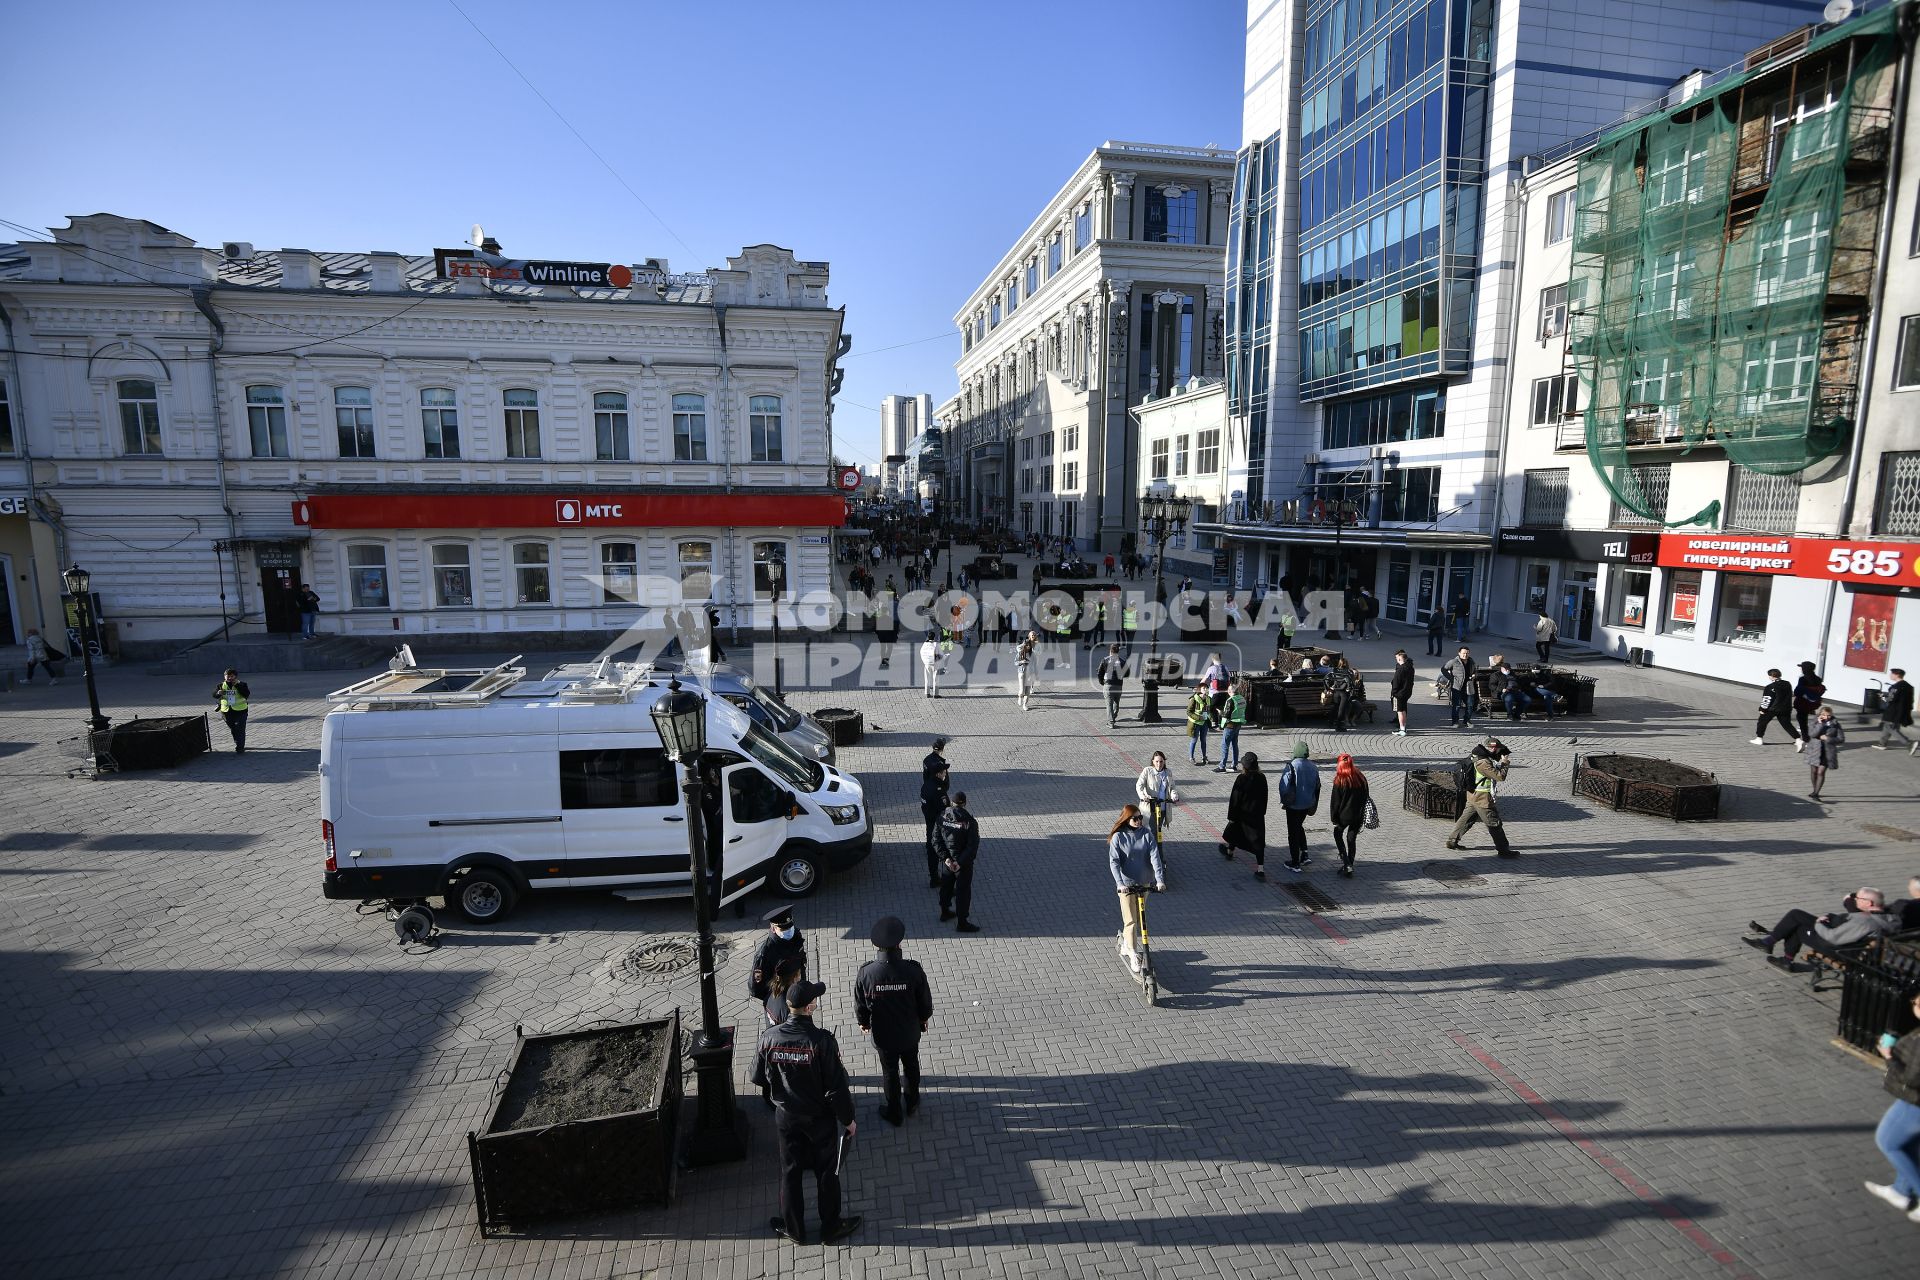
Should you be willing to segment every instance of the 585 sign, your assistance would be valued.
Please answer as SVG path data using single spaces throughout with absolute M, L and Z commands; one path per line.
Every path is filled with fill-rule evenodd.
M 1668 568 L 1716 570 L 1726 572 L 1789 575 L 1805 579 L 1879 584 L 1893 586 L 1920 586 L 1920 543 L 1853 541 L 1786 536 L 1723 534 L 1662 534 L 1659 541 L 1658 564 Z
M 1836 543 L 1817 540 L 1796 540 L 1795 573 L 1801 577 L 1903 586 L 1920 586 L 1920 544 L 1881 543 Z
M 1912 553 L 1910 548 L 1881 548 L 1846 546 L 1835 546 L 1828 551 L 1825 576 L 1843 579 L 1876 579 L 1897 583 L 1903 576 L 1903 561 Z

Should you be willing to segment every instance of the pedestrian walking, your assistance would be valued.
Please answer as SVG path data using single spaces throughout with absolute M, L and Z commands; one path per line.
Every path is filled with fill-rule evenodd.
M 1247 721 L 1247 686 L 1245 680 L 1234 680 L 1230 685 L 1225 705 L 1220 714 L 1222 731 L 1220 745 L 1220 760 L 1215 772 L 1224 772 L 1237 768 L 1240 757 L 1239 736 Z
M 1427 614 L 1427 656 L 1443 656 L 1443 650 L 1445 631 L 1445 618 L 1443 613 L 1437 606 Z
M 1117 942 L 1118 949 L 1136 976 L 1142 967 L 1138 891 L 1149 888 L 1157 892 L 1166 890 L 1166 883 L 1160 845 L 1149 828 L 1147 819 L 1136 805 L 1124 805 L 1108 836 L 1109 866 L 1119 896 L 1122 922 Z
M 1299 740 L 1293 748 L 1292 757 L 1280 772 L 1277 787 L 1287 824 L 1289 853 L 1287 868 L 1298 874 L 1311 862 L 1304 825 L 1305 819 L 1317 812 L 1320 795 L 1320 778 L 1317 768 L 1310 759 L 1310 750 L 1307 743 Z
M 923 671 L 923 689 L 925 698 L 939 698 L 939 680 L 945 669 L 949 642 L 942 641 L 934 629 L 929 629 L 919 650 L 919 656 Z
M 1102 687 L 1105 693 L 1110 728 L 1116 727 L 1122 699 L 1125 674 L 1125 663 L 1120 655 L 1120 646 L 1116 643 L 1108 646 L 1107 653 L 1096 673 L 1096 680 Z
M 769 1220 L 772 1231 L 796 1244 L 804 1244 L 804 1175 L 814 1173 L 821 1243 L 831 1243 L 848 1237 L 860 1226 L 860 1215 L 842 1216 L 839 1172 L 845 1143 L 857 1133 L 850 1083 L 834 1035 L 814 1025 L 814 1015 L 825 985 L 802 979 L 788 990 L 789 1016 L 780 1026 L 768 1028 L 759 1039 L 752 1081 L 766 1089 L 774 1102 L 782 1176 L 779 1215 Z
M 1213 715 L 1211 696 L 1204 683 L 1195 686 L 1186 707 L 1186 721 L 1189 737 L 1189 762 L 1203 765 L 1207 764 L 1207 737 Z
M 1809 733 L 1809 721 L 1817 712 L 1823 701 L 1826 687 L 1820 677 L 1815 662 L 1803 661 L 1799 666 L 1799 675 L 1794 685 L 1792 695 L 1792 706 L 1799 737 L 1796 751 L 1804 753 Z
M 1888 1064 L 1883 1080 L 1883 1089 L 1894 1097 L 1876 1128 L 1875 1145 L 1894 1168 L 1894 1180 L 1888 1184 L 1864 1183 L 1867 1191 L 1906 1213 L 1909 1221 L 1920 1225 L 1920 1026 L 1896 1038 L 1891 1031 L 1881 1034 L 1876 1048 Z M 1914 1020 L 1920 1020 L 1920 990 L 1910 993 L 1909 1012 Z
M 1249 752 L 1242 759 L 1229 796 L 1227 818 L 1218 848 L 1224 859 L 1232 860 L 1236 852 L 1249 852 L 1255 860 L 1254 877 L 1265 881 L 1265 819 L 1268 803 L 1267 781 L 1260 769 L 1257 755 Z
M 1873 749 L 1886 750 L 1892 737 L 1898 736 L 1902 742 L 1909 745 L 1910 754 L 1920 747 L 1907 738 L 1905 728 L 1913 724 L 1914 688 L 1905 678 L 1905 669 L 1892 668 L 1889 673 L 1895 678 L 1884 692 L 1881 723 L 1878 740 L 1872 744 Z
M 1844 729 L 1830 706 L 1823 705 L 1818 709 L 1811 733 L 1811 750 L 1808 755 L 1812 786 L 1811 797 L 1819 801 L 1828 770 L 1838 768 L 1840 749 L 1845 743 Z
M 297 605 L 300 616 L 302 637 L 306 640 L 316 639 L 317 620 L 321 609 L 321 599 L 310 584 L 303 584 L 297 596 Z
M 1391 676 L 1389 690 L 1390 707 L 1395 715 L 1397 726 L 1393 736 L 1408 737 L 1407 716 L 1415 678 L 1415 670 L 1406 651 L 1402 649 L 1394 652 L 1395 666 Z
M 879 595 L 875 599 L 873 607 L 877 639 L 881 647 L 880 667 L 884 669 L 890 666 L 890 656 L 898 637 L 897 591 L 893 577 L 889 576 Z
M 791 906 L 782 905 L 767 911 L 761 918 L 767 926 L 767 934 L 760 939 L 751 962 L 749 978 L 749 996 L 763 1004 L 771 994 L 774 975 L 781 962 L 790 958 L 798 961 L 802 975 L 806 970 L 806 944 L 804 934 L 797 926 Z
M 250 704 L 250 690 L 247 682 L 239 680 L 237 669 L 229 667 L 224 671 L 222 681 L 213 692 L 213 699 L 232 737 L 236 754 L 244 753 L 246 746 L 248 712 Z
M 1764 745 L 1764 732 L 1770 721 L 1777 721 L 1785 732 L 1804 749 L 1804 743 L 1796 734 L 1794 726 L 1789 718 L 1792 690 L 1782 677 L 1780 669 L 1768 669 L 1769 682 L 1761 688 L 1754 734 L 1749 745 Z
M 869 938 L 881 954 L 861 968 L 854 983 L 855 1014 L 860 1027 L 870 1035 L 881 1066 L 884 1096 L 881 1118 L 896 1127 L 919 1108 L 921 1073 L 918 1052 L 920 1039 L 932 1019 L 933 1005 L 928 979 L 920 963 L 902 957 L 901 946 L 907 929 L 898 917 L 886 916 L 875 923 Z
M 1172 806 L 1178 802 L 1179 796 L 1168 766 L 1168 759 L 1164 751 L 1157 750 L 1152 753 L 1149 763 L 1136 778 L 1136 796 L 1148 817 L 1148 829 L 1158 841 L 1170 824 Z
M 967 808 L 967 795 L 963 792 L 955 793 L 936 830 L 936 849 L 940 856 L 940 921 L 957 920 L 956 931 L 963 933 L 978 933 L 982 927 L 970 920 L 973 875 L 979 847 L 979 829 L 977 821 Z
M 1201 675 L 1201 682 L 1208 693 L 1213 722 L 1217 726 L 1220 722 L 1229 687 L 1231 677 L 1230 672 L 1218 653 L 1211 653 Z
M 1359 609 L 1361 622 L 1360 633 L 1363 640 L 1380 638 L 1377 620 L 1379 609 L 1378 602 L 1369 589 L 1362 587 L 1360 594 Z
M 1334 842 L 1341 861 L 1340 875 L 1352 879 L 1357 849 L 1357 838 L 1362 827 L 1377 827 L 1378 819 L 1365 775 L 1356 767 L 1350 754 L 1343 753 L 1337 757 L 1335 773 L 1329 792 L 1329 809 Z
M 1034 684 L 1034 673 L 1035 653 L 1039 639 L 1037 632 L 1030 631 L 1017 647 L 1015 659 L 1016 669 L 1016 690 L 1019 708 L 1024 712 L 1030 710 Z
M 1468 638 L 1470 623 L 1470 604 L 1465 593 L 1455 595 L 1453 606 L 1453 614 L 1459 643 L 1464 644 Z
M 1476 747 L 1469 759 L 1468 789 L 1459 819 L 1445 843 L 1448 849 L 1462 849 L 1461 838 L 1476 820 L 1486 826 L 1500 857 L 1516 856 L 1518 852 L 1508 842 L 1495 797 L 1495 786 L 1507 778 L 1512 754 L 1497 738 L 1488 737 L 1482 747 Z
M 1450 701 L 1450 725 L 1471 726 L 1476 696 L 1474 685 L 1475 666 L 1469 648 L 1462 644 L 1455 657 L 1443 665 L 1441 678 L 1447 688 Z
M 1559 635 L 1558 625 L 1546 612 L 1543 605 L 1536 613 L 1534 628 L 1535 644 L 1539 662 L 1546 665 L 1551 662 L 1552 647 Z
M 43 667 L 47 672 L 50 685 L 57 685 L 65 655 L 52 647 L 45 639 L 37 628 L 29 628 L 26 633 L 25 642 L 27 660 L 25 681 L 31 684 L 37 667 Z
M 1299 628 L 1300 622 L 1294 611 L 1291 607 L 1284 607 L 1279 622 L 1281 634 L 1280 648 L 1291 649 L 1294 645 L 1294 638 Z

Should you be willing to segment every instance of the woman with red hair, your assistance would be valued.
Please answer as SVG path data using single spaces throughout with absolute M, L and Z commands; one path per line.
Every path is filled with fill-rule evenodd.
M 1340 875 L 1352 878 L 1359 830 L 1367 821 L 1372 811 L 1368 784 L 1363 773 L 1355 767 L 1352 755 L 1343 753 L 1338 756 L 1330 794 L 1330 816 L 1335 844 L 1341 861 Z

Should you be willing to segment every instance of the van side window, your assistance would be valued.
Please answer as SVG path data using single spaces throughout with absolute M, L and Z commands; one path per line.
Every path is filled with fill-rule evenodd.
M 563 751 L 559 753 L 562 809 L 594 809 L 674 805 L 680 801 L 673 770 L 663 750 L 654 748 Z
M 788 801 L 786 792 L 764 774 L 755 769 L 741 769 L 729 775 L 732 817 L 735 822 L 756 823 L 785 817 L 788 811 Z

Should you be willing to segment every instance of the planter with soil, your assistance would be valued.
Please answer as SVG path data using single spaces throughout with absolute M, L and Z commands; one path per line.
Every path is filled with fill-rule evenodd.
M 518 1036 L 506 1080 L 483 1131 L 467 1135 L 481 1233 L 552 1217 L 670 1203 L 674 1191 L 677 1129 L 682 1095 L 678 1010 L 669 1018 L 548 1035 Z
M 841 708 L 823 708 L 812 713 L 815 720 L 828 734 L 833 746 L 838 747 L 854 745 L 861 741 L 864 733 L 864 718 L 862 712 Z
M 1575 757 L 1571 793 L 1599 801 L 1618 811 L 1629 811 L 1681 820 L 1717 819 L 1721 787 L 1712 773 L 1672 761 L 1635 755 L 1598 754 Z
M 1410 770 L 1405 777 L 1402 803 L 1405 810 L 1424 818 L 1458 819 L 1462 803 L 1457 771 L 1448 765 Z
M 109 751 L 119 771 L 162 769 L 175 767 L 210 749 L 208 718 L 204 713 L 199 715 L 136 719 L 111 727 Z

